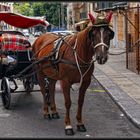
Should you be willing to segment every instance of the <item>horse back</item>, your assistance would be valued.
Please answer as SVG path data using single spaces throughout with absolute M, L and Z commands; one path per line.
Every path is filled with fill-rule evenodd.
M 40 52 L 43 53 L 43 57 L 46 53 L 46 55 L 50 53 L 51 52 L 53 48 L 52 47 L 53 42 L 59 38 L 59 36 L 51 33 L 45 33 L 47 34 L 42 34 L 41 36 L 36 39 L 32 46 L 32 50 L 35 55 L 36 53 L 36 57 L 38 57 L 38 55 Z M 44 51 L 41 51 L 42 50 Z

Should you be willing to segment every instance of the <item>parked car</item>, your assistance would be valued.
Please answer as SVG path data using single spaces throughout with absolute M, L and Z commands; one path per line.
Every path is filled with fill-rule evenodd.
M 37 31 L 34 33 L 34 37 L 38 37 L 43 33 L 41 31 Z
M 29 38 L 29 30 L 28 29 L 24 29 L 23 32 L 24 35 L 28 38 Z
M 61 30 L 63 31 L 60 30 L 58 31 L 53 31 L 53 33 L 65 35 L 72 35 L 76 33 L 76 31 L 68 30 Z

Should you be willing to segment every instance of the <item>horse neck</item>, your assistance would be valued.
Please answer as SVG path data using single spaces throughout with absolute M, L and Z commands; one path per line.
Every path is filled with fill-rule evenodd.
M 94 53 L 93 54 L 93 49 L 91 45 L 92 42 L 91 41 L 89 38 L 89 34 L 88 36 L 89 32 L 89 29 L 90 31 L 91 27 L 87 27 L 86 29 L 82 31 L 77 34 L 77 45 L 76 49 L 79 57 L 86 62 L 90 62 Z

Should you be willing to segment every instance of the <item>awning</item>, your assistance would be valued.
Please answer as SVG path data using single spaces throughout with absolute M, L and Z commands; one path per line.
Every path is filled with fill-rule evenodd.
M 33 26 L 39 25 L 39 24 L 44 26 L 48 26 L 49 25 L 48 22 L 47 22 L 44 20 L 33 18 L 25 16 L 18 14 L 7 12 L 0 12 L 0 21 L 3 21 L 8 24 L 16 27 L 26 29 L 24 28 L 29 28 Z

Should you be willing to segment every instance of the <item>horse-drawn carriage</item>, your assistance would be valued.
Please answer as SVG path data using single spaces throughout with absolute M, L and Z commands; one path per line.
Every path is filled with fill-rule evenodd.
M 10 70 L 5 74 L 9 76 L 9 79 L 18 78 L 23 78 L 23 84 L 27 89 L 32 90 L 32 85 L 35 80 L 34 75 L 30 75 L 30 71 L 32 71 L 33 65 L 36 65 L 35 69 L 36 70 L 32 73 L 37 72 L 37 77 L 41 92 L 43 96 L 43 112 L 44 118 L 51 118 L 56 119 L 60 117 L 57 111 L 55 100 L 55 87 L 57 80 L 60 80 L 61 86 L 64 96 L 66 112 L 65 117 L 65 135 L 74 135 L 73 129 L 71 125 L 70 114 L 71 101 L 70 94 L 70 90 L 73 84 L 80 83 L 79 90 L 78 106 L 77 111 L 76 117 L 77 121 L 77 130 L 81 132 L 85 132 L 86 128 L 83 121 L 82 114 L 82 109 L 85 95 L 86 91 L 89 86 L 91 81 L 91 77 L 94 70 L 94 63 L 96 60 L 98 64 L 105 64 L 108 59 L 108 55 L 110 44 L 110 40 L 114 38 L 114 33 L 110 26 L 110 21 L 113 13 L 108 11 L 107 15 L 100 15 L 95 18 L 92 14 L 89 14 L 89 17 L 92 24 L 76 34 L 68 36 L 61 36 L 51 33 L 47 33 L 42 35 L 36 39 L 32 46 L 31 56 L 33 52 L 34 62 L 30 61 L 30 51 L 27 50 L 23 52 L 18 50 L 17 57 L 17 66 L 19 66 L 18 75 L 16 71 L 17 68 L 13 69 L 13 71 Z M 8 79 L 2 75 L 2 97 L 5 108 L 9 107 L 10 97 L 9 93 L 13 90 L 14 92 L 16 88 L 16 85 L 14 90 L 9 88 Z M 27 63 L 23 63 L 21 66 L 22 68 L 20 69 L 20 63 L 24 62 L 22 55 L 27 59 Z M 7 19 L 3 16 L 4 21 L 11 23 L 11 20 Z M 29 25 L 38 23 L 38 20 L 33 22 L 29 22 Z M 17 25 L 21 27 L 20 23 L 14 23 Z M 12 71 L 13 72 L 12 77 L 11 75 Z M 30 84 L 26 84 L 27 81 Z M 25 69 L 21 71 L 24 67 Z M 45 81 L 47 77 L 47 82 Z M 26 72 L 26 76 L 24 75 Z
M 27 91 L 28 93 L 32 91 L 35 83 L 37 83 L 35 74 L 31 74 L 32 72 L 32 67 L 25 71 L 26 68 L 32 64 L 32 60 L 31 59 L 32 55 L 31 44 L 24 34 L 20 31 L 14 30 L 10 30 L 6 31 L 0 31 L 0 69 L 1 89 L 1 94 L 3 106 L 7 109 L 9 109 L 11 101 L 11 93 L 15 93 L 18 88 L 16 81 L 18 79 L 22 81 L 26 93 Z M 39 20 L 34 19 L 12 13 L 7 12 L 3 12 L 1 13 L 0 14 L 0 21 L 4 21 L 9 24 L 19 28 L 28 28 L 34 26 L 38 24 L 46 25 L 45 21 Z M 12 83 L 12 87 L 11 88 L 10 83 Z

